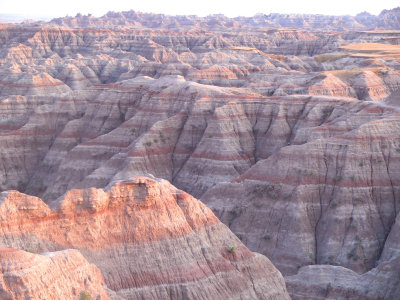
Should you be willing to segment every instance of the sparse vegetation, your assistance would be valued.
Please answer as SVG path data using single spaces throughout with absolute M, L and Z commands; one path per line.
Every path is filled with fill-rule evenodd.
M 265 234 L 264 234 L 263 238 L 266 240 L 270 240 L 271 239 L 271 235 L 267 233 Z
M 79 300 L 91 300 L 91 298 L 90 293 L 86 291 L 82 291 L 80 294 L 80 296 Z
M 146 145 L 144 146 L 151 147 L 152 143 L 151 141 L 147 141 L 143 144 Z
M 372 70 L 375 74 L 379 76 L 386 75 L 389 71 L 389 70 L 385 68 L 386 69 L 381 68 L 377 68 Z
M 253 206 L 259 209 L 263 207 L 263 202 L 261 201 L 253 201 L 251 202 Z
M 347 258 L 350 259 L 354 257 L 355 255 L 354 251 L 352 251 L 347 254 Z
M 363 167 L 364 166 L 364 162 L 362 160 L 359 164 L 360 167 Z
M 379 43 L 353 43 L 351 44 L 345 45 L 340 48 L 349 52 L 351 56 L 364 57 L 370 57 L 374 58 L 386 56 L 391 55 L 400 55 L 400 45 L 395 45 Z
M 363 73 L 363 70 L 359 68 L 351 68 L 353 69 L 348 69 L 333 71 L 329 71 L 329 72 L 343 81 L 345 81 L 345 82 L 352 78 L 357 76 Z
M 188 151 L 192 150 L 193 148 L 194 147 L 190 144 L 184 144 L 183 147 Z
M 279 198 L 279 197 L 281 193 L 281 186 L 278 184 L 256 184 L 253 189 L 253 193 L 257 195 L 257 196 L 261 196 L 268 195 L 270 198 L 275 199 Z
M 331 201 L 331 205 L 332 207 L 336 207 L 338 205 L 339 201 L 335 199 Z
M 342 175 L 337 175 L 336 178 L 337 183 L 338 182 L 342 180 L 343 179 Z
M 24 189 L 26 184 L 24 181 L 20 180 L 19 180 L 17 184 L 17 190 L 21 190 L 20 191 Z
M 300 88 L 301 89 L 295 89 L 293 90 L 293 94 L 303 94 L 303 92 L 304 90 Z
M 322 80 L 326 78 L 327 77 L 326 74 L 325 74 L 322 72 L 318 74 L 311 79 L 314 80 Z
M 277 199 L 280 196 L 281 192 L 281 186 L 279 185 L 269 184 L 271 185 L 267 185 L 267 193 L 269 197 L 273 199 Z
M 303 174 L 305 176 L 312 176 L 310 177 L 318 176 L 318 172 L 312 169 L 299 169 L 295 168 L 296 172 L 297 172 L 300 174 L 298 175 Z
M 317 62 L 321 63 L 328 62 L 332 62 L 338 60 L 347 56 L 346 54 L 322 54 L 324 55 L 319 55 L 314 57 Z
M 326 107 L 322 110 L 323 116 L 322 114 L 323 120 L 325 120 L 331 115 L 333 111 L 333 107 Z
M 316 174 L 317 174 L 315 170 L 310 170 L 309 173 L 310 176 L 316 176 Z
M 280 61 L 288 61 L 288 58 L 287 57 L 283 55 L 267 54 L 265 55 L 269 57 L 272 59 L 274 59 Z
M 286 55 L 282 55 L 272 54 L 266 53 L 258 49 L 253 47 L 237 46 L 233 46 L 228 48 L 231 50 L 244 51 L 252 51 L 256 52 L 261 55 L 264 56 L 283 62 L 284 62 L 288 61 L 288 57 L 284 56 Z
M 236 251 L 237 247 L 238 246 L 235 245 L 231 246 L 228 250 L 228 252 L 233 253 Z
M 166 141 L 166 139 L 163 133 L 160 131 L 159 133 L 159 137 L 162 143 L 165 143 Z
M 253 193 L 257 194 L 257 195 L 261 196 L 266 192 L 267 186 L 267 185 L 260 184 L 256 184 L 253 189 Z
M 334 261 L 334 256 L 333 255 L 329 255 L 328 258 L 328 264 L 332 265 Z
M 360 236 L 356 235 L 355 238 L 354 246 L 352 250 L 347 254 L 347 258 L 356 261 L 360 258 L 359 257 L 356 253 L 357 249 L 357 247 L 361 245 L 362 240 L 361 240 Z
M 235 219 L 241 215 L 243 211 L 243 207 L 237 206 L 235 207 L 234 207 L 230 214 L 228 226 L 230 227 Z

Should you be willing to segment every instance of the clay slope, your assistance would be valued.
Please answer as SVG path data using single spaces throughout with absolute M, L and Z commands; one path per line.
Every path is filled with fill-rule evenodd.
M 201 18 L 190 16 L 177 17 L 130 12 L 110 13 L 103 17 L 81 16 L 56 20 L 50 23 L 8 24 L 0 27 L 0 191 L 14 189 L 42 198 L 54 211 L 44 218 L 52 226 L 61 226 L 64 235 L 50 234 L 52 241 L 37 227 L 39 238 L 24 234 L 20 239 L 8 238 L 6 243 L 25 249 L 34 245 L 50 251 L 71 247 L 80 249 L 88 260 L 99 264 L 107 284 L 121 295 L 164 295 L 182 297 L 180 278 L 195 278 L 189 283 L 192 295 L 201 297 L 200 284 L 208 285 L 210 271 L 191 273 L 178 264 L 178 276 L 157 260 L 151 264 L 150 273 L 144 272 L 144 261 L 132 266 L 130 253 L 141 253 L 136 246 L 95 254 L 104 243 L 114 246 L 120 235 L 129 243 L 151 245 L 156 253 L 177 252 L 187 244 L 177 239 L 193 232 L 156 229 L 135 237 L 117 232 L 104 235 L 101 229 L 118 223 L 107 220 L 103 227 L 87 227 L 86 239 L 68 233 L 68 224 L 58 225 L 56 218 L 65 219 L 58 198 L 75 189 L 93 188 L 97 199 L 109 198 L 110 187 L 116 183 L 150 173 L 201 199 L 250 249 L 267 255 L 285 276 L 295 276 L 305 265 L 316 264 L 291 284 L 291 295 L 305 295 L 309 289 L 306 278 L 321 269 L 331 281 L 334 273 L 353 274 L 350 286 L 341 281 L 332 297 L 348 290 L 361 299 L 369 294 L 381 297 L 380 277 L 387 269 L 393 280 L 387 283 L 387 291 L 399 276 L 391 272 L 391 260 L 397 258 L 400 252 L 398 223 L 400 176 L 399 104 L 400 78 L 400 36 L 396 9 L 374 17 L 367 14 L 350 17 L 259 15 L 252 18 L 231 19 L 220 16 Z M 115 253 L 121 253 L 123 262 L 142 273 L 138 283 L 130 278 L 126 269 L 108 270 Z M 257 291 L 246 284 L 233 293 L 251 295 Z M 195 231 L 201 241 L 190 244 L 212 244 L 201 229 Z M 354 288 L 365 278 L 376 279 L 379 284 Z M 230 243 L 239 242 L 219 228 L 215 240 L 226 234 Z M 227 246 L 222 242 L 215 242 L 214 253 Z M 146 289 L 148 275 L 157 289 Z M 221 295 L 233 288 L 223 281 Z M 169 235 L 173 238 L 166 247 L 160 241 Z M 195 251 L 193 261 L 204 261 L 203 256 Z M 365 28 L 390 28 L 394 29 L 364 31 Z M 391 25 L 377 25 L 381 17 Z M 299 22 L 301 28 L 283 28 Z M 326 31 L 333 26 L 345 32 Z M 71 213 L 82 227 L 86 223 Z M 203 222 L 217 222 L 213 216 Z M 142 258 L 152 262 L 149 255 Z
M 79 299 L 85 296 L 94 299 L 109 299 L 104 287 L 104 280 L 98 268 L 91 264 L 76 250 L 68 250 L 38 254 L 27 252 L 13 248 L 1 248 L 0 251 L 0 298 L 5 300 L 20 299 L 47 299 L 51 298 L 66 299 Z
M 218 217 L 234 231 L 242 236 L 244 241 L 252 249 L 268 255 L 277 266 L 286 274 L 294 274 L 302 264 L 337 264 L 348 267 L 359 272 L 364 272 L 375 266 L 376 261 L 380 258 L 387 236 L 391 230 L 398 211 L 400 187 L 400 152 L 398 134 L 400 128 L 399 111 L 394 108 L 385 117 L 384 106 L 360 106 L 349 103 L 345 111 L 353 116 L 349 118 L 334 116 L 336 108 L 329 112 L 325 123 L 313 128 L 297 128 L 299 120 L 287 136 L 288 145 L 264 159 L 259 161 L 246 172 L 231 182 L 222 184 L 206 192 L 201 199 L 215 211 Z M 287 123 L 285 119 L 276 130 L 282 134 Z M 340 122 L 346 122 L 347 126 L 342 126 Z M 291 250 L 294 244 L 297 251 Z
M 158 180 L 145 177 L 138 177 L 131 180 L 117 183 L 105 189 L 71 190 L 53 204 L 51 208 L 38 198 L 12 191 L 1 193 L 0 220 L 0 245 L 41 252 L 70 248 L 79 249 L 84 256 L 101 270 L 107 287 L 116 292 L 113 296 L 128 299 L 144 298 L 149 299 L 227 299 L 289 299 L 282 276 L 264 256 L 251 252 L 200 202 L 184 192 L 176 189 L 165 180 Z M 31 254 L 14 250 L 27 256 Z
M 287 97 L 266 97 L 238 89 L 214 87 L 188 82 L 177 76 L 154 79 L 143 77 L 112 85 L 99 86 L 86 92 L 87 98 L 55 98 L 54 103 L 35 109 L 28 123 L 16 131 L 10 131 L 2 137 L 4 145 L 15 145 L 12 152 L 3 147 L 3 156 L 16 157 L 22 154 L 26 159 L 8 159 L 9 166 L 4 168 L 8 185 L 25 173 L 28 184 L 22 182 L 20 187 L 34 193 L 42 193 L 48 201 L 74 187 L 104 187 L 111 182 L 150 172 L 170 180 L 194 194 L 203 195 L 201 199 L 253 250 L 267 255 L 284 274 L 295 274 L 303 264 L 338 264 L 359 272 L 365 272 L 374 267 L 380 257 L 397 213 L 399 186 L 399 143 L 398 139 L 399 115 L 397 108 L 345 98 L 307 96 Z M 41 140 L 34 135 L 29 132 L 41 132 Z M 37 148 L 37 152 L 23 150 Z
M 294 97 L 276 97 L 268 98 L 256 93 L 234 88 L 224 88 L 190 82 L 179 76 L 165 76 L 157 80 L 147 77 L 140 77 L 113 85 L 103 85 L 64 97 L 7 98 L 3 102 L 3 133 L 0 138 L 3 163 L 0 167 L 4 179 L 1 183 L 3 189 L 17 188 L 50 201 L 72 188 L 105 187 L 109 182 L 147 173 L 169 180 L 175 185 L 198 197 L 218 183 L 232 180 L 244 173 L 258 161 L 265 159 L 289 143 L 300 144 L 323 137 L 330 137 L 353 130 L 367 122 L 396 115 L 392 109 L 348 99 L 298 96 Z M 348 110 L 349 114 L 345 118 L 341 113 Z M 18 113 L 9 114 L 10 110 Z
M 300 269 L 298 275 L 289 276 L 285 278 L 292 299 L 351 299 L 366 299 L 370 300 L 377 299 L 398 299 L 400 296 L 400 279 L 399 275 L 400 263 L 400 257 L 394 259 L 383 263 L 366 273 L 361 275 L 342 267 L 326 265 L 322 266 L 307 266 Z

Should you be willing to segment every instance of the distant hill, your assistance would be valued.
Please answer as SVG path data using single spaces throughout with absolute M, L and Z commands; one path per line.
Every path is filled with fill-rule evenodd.
M 204 29 L 212 30 L 224 28 L 251 28 L 270 27 L 275 28 L 288 27 L 304 29 L 340 31 L 389 29 L 394 30 L 400 29 L 400 7 L 388 10 L 384 10 L 377 16 L 364 12 L 354 16 L 337 16 L 306 14 L 257 14 L 252 17 L 240 17 L 230 18 L 220 14 L 199 17 L 194 15 L 187 15 L 173 16 L 161 14 L 145 13 L 137 12 L 132 10 L 123 12 L 109 12 L 101 17 L 95 17 L 91 15 L 84 15 L 78 14 L 74 17 L 68 17 L 56 18 L 50 21 L 50 23 L 70 27 L 96 27 L 100 26 L 112 27 L 116 26 L 158 28 L 164 28 L 169 29 L 181 27 L 196 27 Z
M 33 15 L 17 14 L 0 14 L 0 22 L 9 23 L 20 23 L 26 21 L 30 22 L 31 21 L 35 22 L 36 21 L 50 21 L 51 19 L 51 17 L 47 16 L 37 16 Z

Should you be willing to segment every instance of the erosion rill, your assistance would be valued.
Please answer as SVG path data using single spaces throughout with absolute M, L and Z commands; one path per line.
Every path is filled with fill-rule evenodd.
M 59 18 L 51 21 L 0 25 L 0 299 L 44 299 L 54 297 L 67 299 L 290 299 L 399 299 L 400 292 L 400 7 L 374 16 L 364 13 L 356 16 L 288 15 L 275 14 L 233 18 L 216 15 L 206 17 L 157 15 L 133 12 L 108 13 L 102 17 L 82 16 Z

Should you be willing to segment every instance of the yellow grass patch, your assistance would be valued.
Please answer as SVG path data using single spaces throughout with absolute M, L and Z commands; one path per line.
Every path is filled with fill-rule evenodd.
M 364 57 L 375 57 L 400 56 L 400 45 L 385 44 L 379 43 L 353 43 L 355 44 L 350 44 L 340 47 L 341 50 L 348 51 L 351 56 Z
M 396 34 L 400 33 L 400 30 L 372 30 L 368 31 L 360 31 L 358 32 L 363 33 L 380 34 Z
M 337 77 L 343 81 L 347 81 L 352 78 L 357 76 L 366 71 L 370 71 L 374 72 L 377 76 L 382 76 L 386 74 L 390 71 L 397 71 L 395 70 L 390 68 L 384 67 L 376 67 L 372 68 L 354 68 L 350 69 L 334 70 L 326 71 L 322 72 L 318 75 L 315 78 L 330 74 L 331 74 Z
M 345 57 L 349 55 L 343 54 L 323 54 L 321 55 L 315 56 L 315 60 L 320 63 L 327 62 L 332 62 Z
M 270 57 L 271 59 L 275 59 L 281 61 L 285 61 L 287 60 L 286 56 L 282 55 L 268 54 L 256 48 L 248 47 L 236 46 L 232 46 L 234 47 L 229 47 L 230 50 L 247 51 L 254 51 L 263 56 Z
M 347 81 L 351 78 L 355 77 L 359 75 L 363 72 L 363 70 L 358 68 L 356 68 L 354 69 L 338 70 L 334 71 L 330 71 L 330 73 L 337 77 L 341 80 L 343 81 Z

